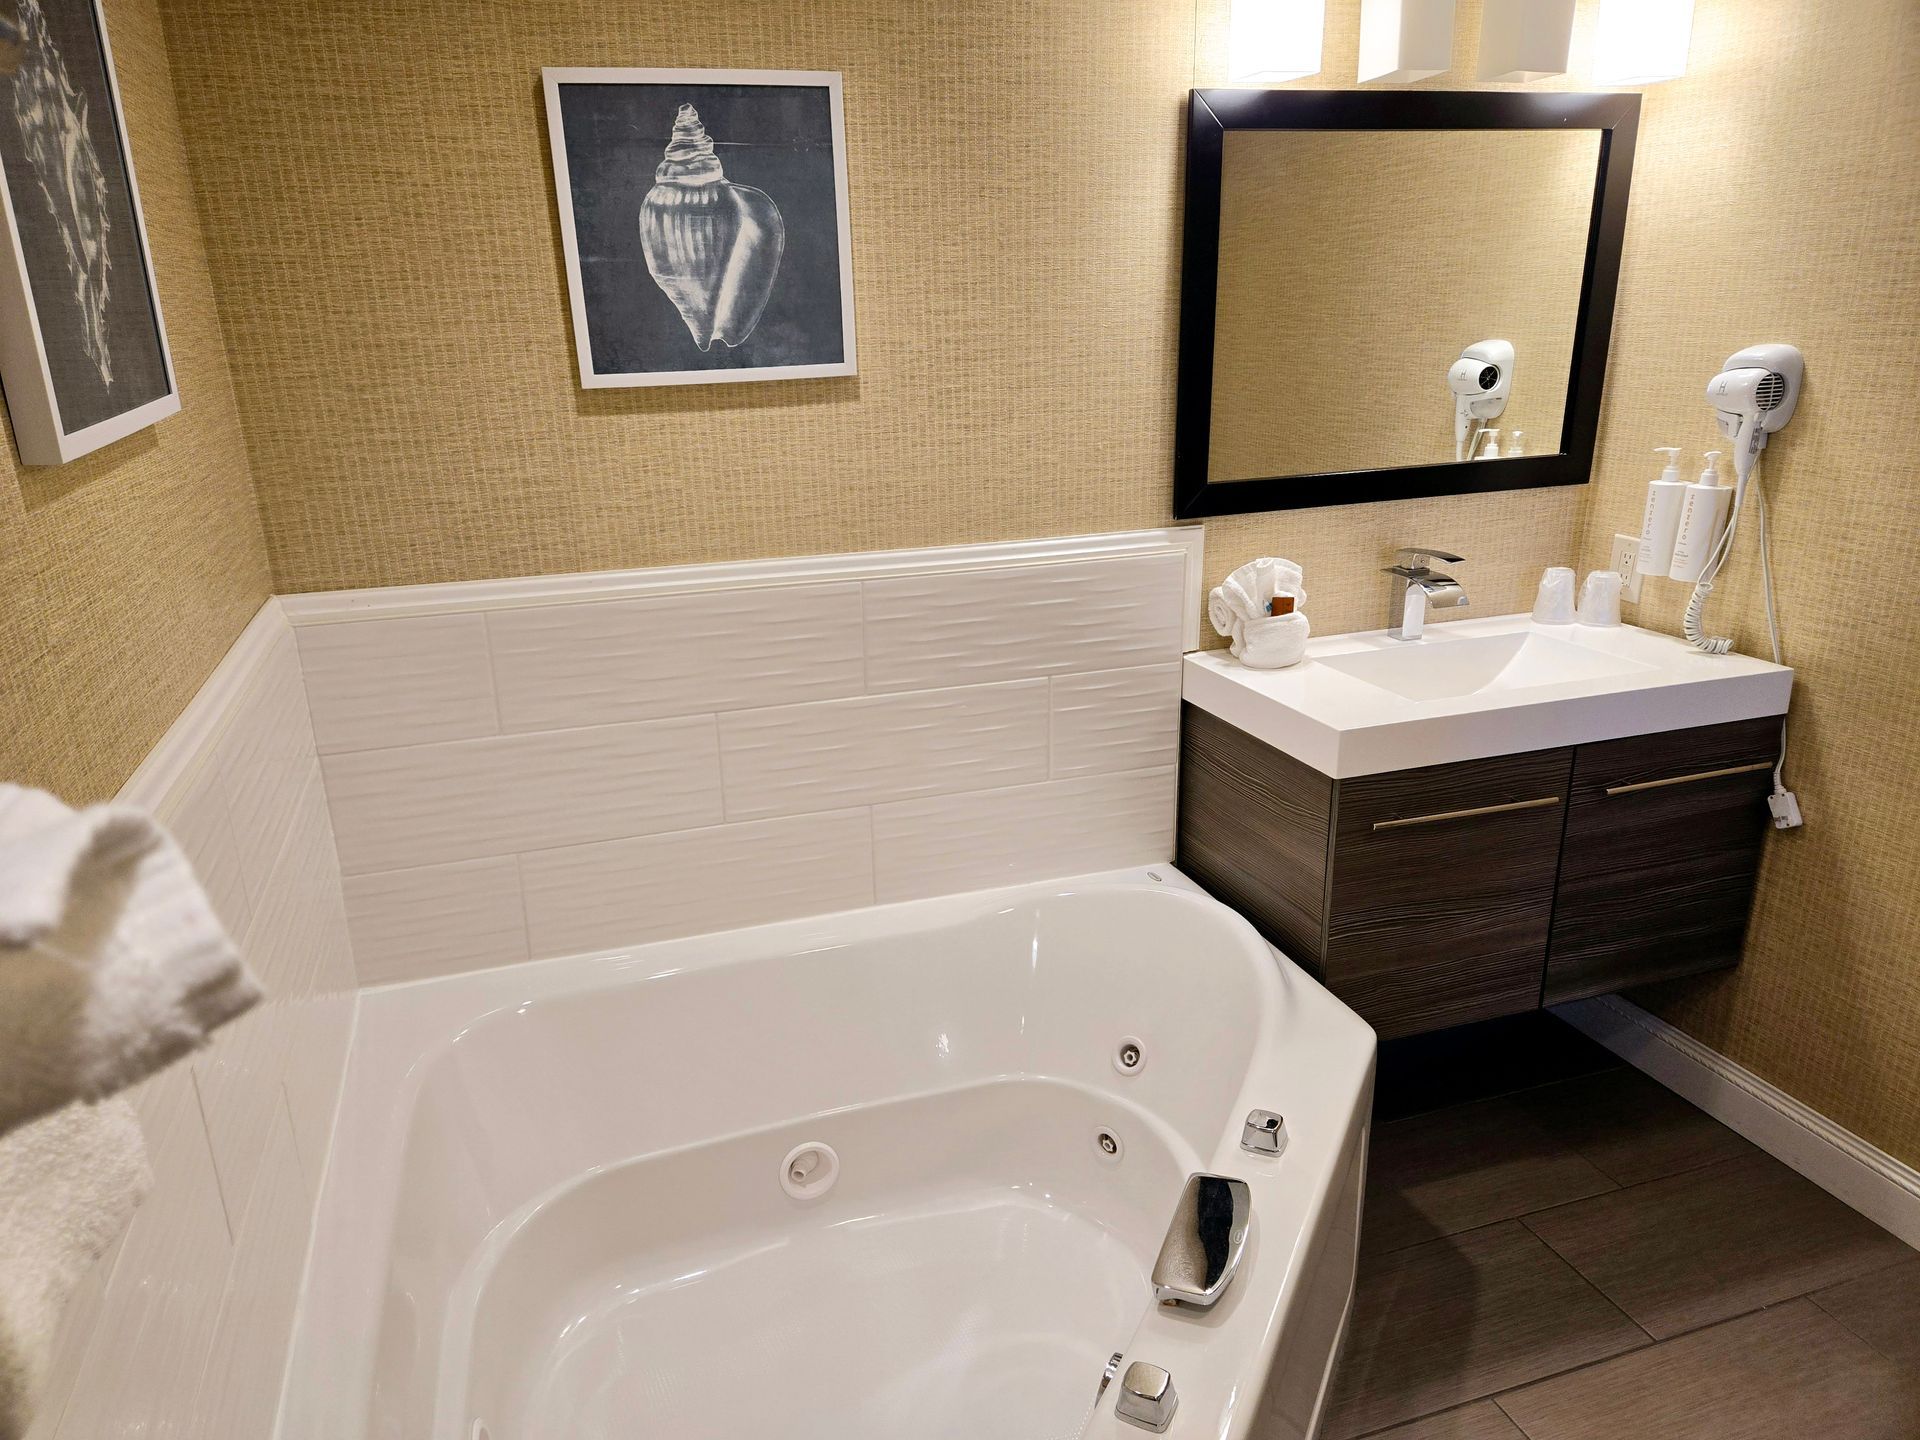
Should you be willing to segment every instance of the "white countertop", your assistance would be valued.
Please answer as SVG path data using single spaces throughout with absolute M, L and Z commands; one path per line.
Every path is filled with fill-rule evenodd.
M 1314 639 L 1300 664 L 1281 670 L 1248 669 L 1222 649 L 1185 656 L 1183 699 L 1333 778 L 1342 778 L 1782 714 L 1787 710 L 1793 671 L 1743 655 L 1706 656 L 1681 639 L 1632 626 L 1536 625 L 1524 614 L 1433 624 L 1419 641 L 1401 642 L 1375 630 Z M 1513 636 L 1512 644 L 1487 643 L 1444 653 L 1462 641 Z M 1483 687 L 1464 694 L 1413 695 L 1470 683 Z M 1359 677 L 1367 673 L 1406 694 Z

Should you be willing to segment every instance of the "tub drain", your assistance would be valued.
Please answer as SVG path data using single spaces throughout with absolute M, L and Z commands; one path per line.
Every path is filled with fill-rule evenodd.
M 784 1191 L 794 1199 L 813 1199 L 825 1194 L 837 1181 L 840 1168 L 839 1157 L 832 1147 L 822 1142 L 808 1142 L 792 1149 L 782 1162 L 780 1182 Z

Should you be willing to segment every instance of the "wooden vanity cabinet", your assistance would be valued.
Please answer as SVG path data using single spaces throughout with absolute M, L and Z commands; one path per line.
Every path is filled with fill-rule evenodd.
M 1177 862 L 1188 875 L 1235 908 L 1390 1039 L 1738 962 L 1763 835 L 1777 718 L 1334 780 L 1190 704 L 1184 707 Z
M 1577 749 L 1542 1001 L 1551 1004 L 1738 963 L 1740 959 L 1768 817 L 1767 802 L 1780 743 L 1780 718 L 1766 718 L 1581 746 Z

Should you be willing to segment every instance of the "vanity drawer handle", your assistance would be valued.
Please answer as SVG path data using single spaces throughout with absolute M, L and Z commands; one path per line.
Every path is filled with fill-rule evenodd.
M 1411 817 L 1374 821 L 1373 830 L 1378 831 L 1386 829 L 1414 826 L 1488 815 L 1560 805 L 1562 797 L 1557 795 L 1533 799 Z
M 1723 768 L 1679 776 L 1605 787 L 1605 794 L 1610 797 L 1647 790 L 1773 769 L 1775 761 L 1766 760 L 1749 764 Z

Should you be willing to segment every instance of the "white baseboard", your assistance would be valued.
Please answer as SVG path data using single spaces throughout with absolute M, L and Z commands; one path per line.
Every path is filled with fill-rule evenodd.
M 1555 1014 L 1910 1245 L 1920 1248 L 1920 1172 L 1858 1137 L 1775 1086 L 1620 996 L 1609 995 L 1552 1007 Z

